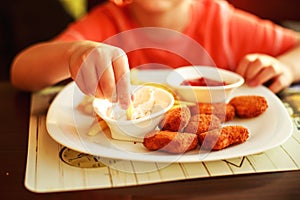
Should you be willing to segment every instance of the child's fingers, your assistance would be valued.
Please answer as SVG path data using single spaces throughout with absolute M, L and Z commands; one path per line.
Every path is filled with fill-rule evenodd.
M 123 109 L 127 109 L 129 107 L 130 103 L 131 96 L 130 91 L 130 74 L 128 62 L 126 54 L 125 54 L 120 57 L 114 60 L 113 62 L 113 66 L 115 77 L 117 88 L 117 96 L 120 104 Z
M 247 79 L 247 84 L 251 86 L 256 86 L 261 85 L 265 83 L 270 80 L 276 76 L 278 75 L 276 74 L 274 74 L 272 68 L 268 67 L 264 68 L 261 68 L 261 71 L 258 71 L 257 74 L 254 75 L 251 79 Z
M 276 93 L 280 91 L 285 87 L 283 83 L 282 82 L 282 77 L 278 76 L 279 77 L 275 77 L 273 81 L 269 87 L 268 87 L 272 92 Z
M 254 79 L 257 79 L 257 76 L 261 74 L 265 69 L 265 67 L 260 59 L 256 59 L 250 62 L 249 63 L 247 67 L 247 70 L 245 76 L 244 76 L 246 80 L 246 82 L 248 82 Z
M 101 88 L 102 93 L 104 98 L 109 100 L 113 102 L 117 101 L 116 100 L 116 89 L 114 73 L 113 69 L 111 65 L 110 65 L 106 67 L 106 69 L 99 78 L 99 83 L 98 88 Z
M 242 77 L 245 77 L 246 71 L 248 67 L 249 61 L 248 59 L 244 58 L 239 62 L 239 63 L 236 69 L 236 73 L 240 74 Z

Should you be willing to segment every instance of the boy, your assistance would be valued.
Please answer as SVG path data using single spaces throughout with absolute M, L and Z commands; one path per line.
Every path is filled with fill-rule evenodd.
M 187 62 L 186 59 L 162 49 L 147 49 L 128 52 L 122 48 L 122 42 L 102 43 L 111 37 L 132 30 L 150 27 L 152 31 L 148 32 L 144 35 L 138 34 L 138 39 L 149 38 L 160 39 L 161 44 L 166 41 L 172 43 L 170 47 L 175 45 L 179 51 L 185 44 L 177 41 L 173 33 L 180 33 L 190 38 L 204 48 L 207 53 L 218 67 L 234 71 L 242 75 L 250 86 L 255 86 L 270 82 L 268 87 L 275 93 L 295 82 L 300 80 L 299 62 L 295 59 L 300 56 L 299 33 L 280 27 L 268 21 L 261 20 L 252 15 L 235 9 L 225 1 L 211 0 L 112 0 L 92 10 L 86 17 L 71 25 L 54 40 L 30 46 L 17 55 L 11 69 L 11 79 L 13 84 L 20 89 L 34 91 L 53 84 L 70 77 L 75 81 L 81 90 L 87 94 L 120 102 L 121 106 L 126 109 L 130 103 L 129 84 L 129 67 L 135 67 L 149 63 L 160 63 L 174 68 L 190 64 L 199 64 Z M 166 35 L 154 33 L 160 28 L 168 31 Z

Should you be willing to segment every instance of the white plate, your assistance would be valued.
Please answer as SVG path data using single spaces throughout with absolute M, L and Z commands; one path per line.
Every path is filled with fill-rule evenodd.
M 50 106 L 47 115 L 46 123 L 47 129 L 51 137 L 59 143 L 71 149 L 81 152 L 107 158 L 153 162 L 188 162 L 209 161 L 226 159 L 244 156 L 259 153 L 275 147 L 283 143 L 291 136 L 293 128 L 292 122 L 285 108 L 279 98 L 266 88 L 262 86 L 255 88 L 251 88 L 244 86 L 234 91 L 232 96 L 241 95 L 259 95 L 263 96 L 267 99 L 269 107 L 266 112 L 258 117 L 250 119 L 235 119 L 227 124 L 243 125 L 248 128 L 250 132 L 250 136 L 245 143 L 229 147 L 223 150 L 205 153 L 199 148 L 182 155 L 174 155 L 162 152 L 153 152 L 147 151 L 141 143 L 128 142 L 113 140 L 106 134 L 102 133 L 92 136 L 87 135 L 88 130 L 94 119 L 95 118 L 83 114 L 75 108 L 80 103 L 84 96 L 73 81 L 65 87 L 56 97 Z

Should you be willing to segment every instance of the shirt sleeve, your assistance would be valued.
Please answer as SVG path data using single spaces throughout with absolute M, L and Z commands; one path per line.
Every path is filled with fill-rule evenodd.
M 229 37 L 232 51 L 236 58 L 236 60 L 240 60 L 244 55 L 251 53 L 262 53 L 270 55 L 275 57 L 283 53 L 292 48 L 296 45 L 296 37 L 295 32 L 289 29 L 284 28 L 268 20 L 264 20 L 257 17 L 249 13 L 231 7 L 232 11 L 230 16 L 229 25 L 230 36 Z

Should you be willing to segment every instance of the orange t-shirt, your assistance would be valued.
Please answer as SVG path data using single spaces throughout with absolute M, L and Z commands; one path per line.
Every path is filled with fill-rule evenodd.
M 131 68 L 140 66 L 151 67 L 169 67 L 174 68 L 189 65 L 215 65 L 218 67 L 233 70 L 243 56 L 249 53 L 263 53 L 276 56 L 281 54 L 293 47 L 296 43 L 294 32 L 290 30 L 282 28 L 267 20 L 262 20 L 253 15 L 240 10 L 236 9 L 225 1 L 203 0 L 195 0 L 191 7 L 190 18 L 190 22 L 183 32 L 181 33 L 167 29 L 151 27 L 140 27 L 134 23 L 130 16 L 126 7 L 119 7 L 110 2 L 97 6 L 87 15 L 81 19 L 69 25 L 67 29 L 55 38 L 57 40 L 89 40 L 101 42 L 117 46 L 123 49 L 127 54 Z

